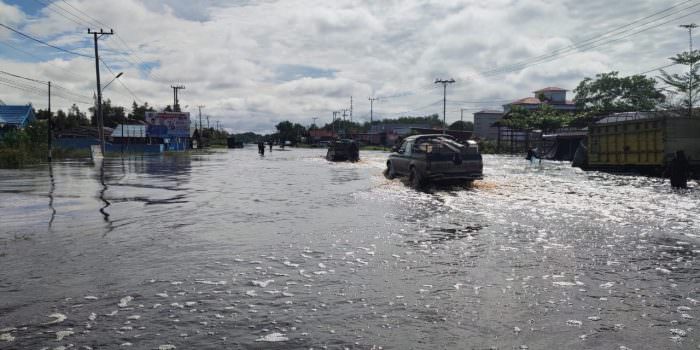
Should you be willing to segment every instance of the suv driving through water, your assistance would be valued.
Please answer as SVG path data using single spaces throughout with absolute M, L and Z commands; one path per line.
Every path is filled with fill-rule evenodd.
M 420 189 L 432 182 L 453 182 L 468 183 L 483 178 L 483 166 L 482 157 L 475 141 L 468 140 L 465 144 L 460 143 L 450 136 L 442 134 L 408 136 L 403 141 L 394 153 L 390 154 L 387 163 L 386 176 L 391 179 L 400 176 L 408 176 L 409 183 L 413 188 Z

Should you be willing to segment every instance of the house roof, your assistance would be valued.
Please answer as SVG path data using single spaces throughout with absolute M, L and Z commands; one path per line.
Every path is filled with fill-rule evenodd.
M 513 105 L 538 105 L 542 103 L 542 102 L 539 98 L 533 97 L 527 97 L 515 101 L 508 104 Z
M 33 110 L 31 104 L 29 105 L 0 105 L 0 124 L 3 124 L 15 126 L 22 126 L 28 121 L 34 118 Z
M 146 125 L 123 124 L 119 124 L 121 125 L 116 126 L 113 131 L 111 135 L 113 137 L 139 137 L 143 138 L 147 136 L 146 133 Z
M 565 92 L 569 90 L 557 87 L 547 87 L 536 91 L 534 91 L 534 93 L 547 92 Z
M 499 110 L 484 110 L 476 112 L 473 114 L 503 114 L 503 111 Z

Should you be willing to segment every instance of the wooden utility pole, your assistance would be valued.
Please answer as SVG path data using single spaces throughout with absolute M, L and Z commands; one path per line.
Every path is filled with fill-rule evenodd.
M 51 101 L 51 81 L 48 81 L 48 126 L 47 124 L 48 130 L 48 134 L 47 138 L 48 146 L 48 162 L 52 162 L 52 133 L 53 129 L 52 125 L 53 121 L 52 122 Z
M 379 99 L 373 97 L 369 97 L 368 99 L 370 102 L 370 129 L 373 121 L 373 102 Z
M 105 144 L 104 125 L 102 111 L 102 94 L 100 80 L 99 58 L 98 41 L 99 37 L 106 35 L 112 35 L 115 33 L 111 28 L 109 32 L 106 32 L 101 29 L 99 31 L 92 31 L 88 28 L 88 34 L 92 34 L 94 39 L 95 62 L 96 72 L 97 103 L 96 116 L 98 120 L 98 132 L 100 139 L 100 146 L 103 156 L 105 152 Z
M 443 134 L 446 134 L 447 125 L 446 122 L 446 86 L 449 84 L 455 83 L 454 79 L 445 80 L 441 79 L 436 79 L 434 84 L 439 84 L 437 83 L 443 84 L 443 88 L 444 92 L 443 93 Z
M 181 111 L 179 106 L 178 91 L 179 90 L 184 90 L 186 86 L 182 85 L 176 85 L 174 86 L 170 85 L 173 90 L 174 103 L 173 106 L 173 111 L 177 112 Z

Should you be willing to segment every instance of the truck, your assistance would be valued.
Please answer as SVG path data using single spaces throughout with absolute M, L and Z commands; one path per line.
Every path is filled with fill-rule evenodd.
M 652 175 L 661 175 L 676 152 L 680 150 L 684 151 L 690 162 L 691 168 L 696 175 L 700 172 L 700 117 L 690 117 L 681 112 L 661 111 L 659 112 L 628 112 L 612 114 L 601 119 L 589 127 L 586 168 L 593 170 L 626 171 L 634 171 Z

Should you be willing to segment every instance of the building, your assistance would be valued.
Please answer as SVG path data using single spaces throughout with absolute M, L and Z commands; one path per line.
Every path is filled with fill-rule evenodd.
M 32 121 L 36 120 L 32 104 L 26 105 L 0 105 L 0 134 L 10 130 L 22 129 L 28 126 Z
M 495 110 L 483 110 L 473 114 L 474 118 L 474 130 L 473 134 L 475 138 L 487 140 L 496 140 L 498 137 L 498 128 L 493 125 L 503 117 L 503 112 Z
M 546 104 L 557 110 L 562 111 L 572 112 L 576 110 L 576 106 L 574 102 L 567 99 L 567 92 L 568 90 L 557 87 L 549 87 L 534 91 L 534 97 L 526 97 L 507 104 L 503 105 L 504 112 L 507 114 L 511 110 L 513 106 L 518 106 L 530 110 L 535 110 Z
M 315 129 L 313 130 L 309 130 L 309 134 L 310 142 L 316 144 L 314 143 L 318 143 L 322 141 L 330 141 L 336 138 L 337 134 L 334 132 L 329 130 L 319 129 Z
M 402 138 L 412 133 L 412 128 L 431 129 L 431 125 L 427 124 L 386 124 L 382 123 L 380 124 L 375 124 L 370 127 L 368 134 L 371 135 L 367 137 L 373 142 L 371 144 L 388 146 L 392 146 Z

